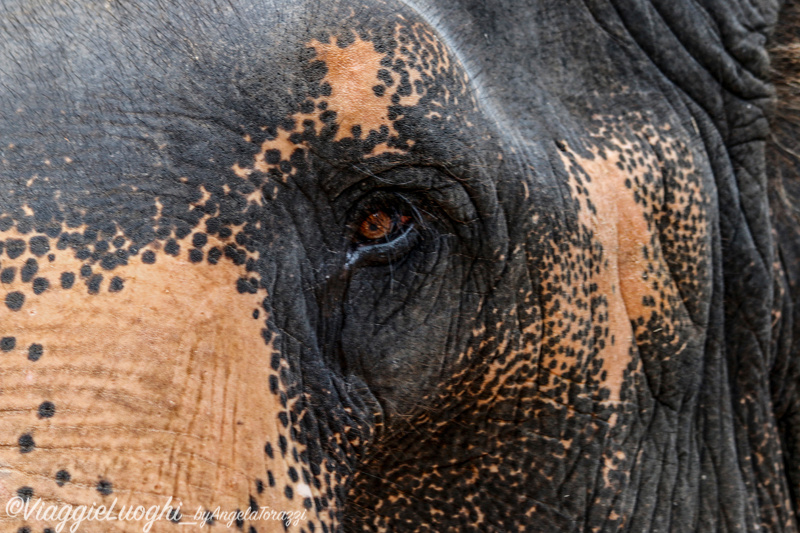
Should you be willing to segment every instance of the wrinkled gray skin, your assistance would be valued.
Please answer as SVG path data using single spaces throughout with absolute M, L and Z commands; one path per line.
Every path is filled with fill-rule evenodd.
M 800 479 L 799 302 L 800 108 L 795 92 L 800 21 L 794 5 L 765 0 L 423 1 L 376 0 L 273 3 L 266 0 L 65 2 L 17 0 L 0 5 L 0 412 L 0 497 L 76 504 L 159 505 L 180 502 L 180 510 L 155 522 L 152 531 L 174 531 L 194 521 L 252 532 L 291 531 L 797 531 Z M 57 519 L 1 515 L 3 531 L 53 531 Z M 142 522 L 84 523 L 84 531 L 141 531 Z M 293 512 L 287 525 L 257 510 Z

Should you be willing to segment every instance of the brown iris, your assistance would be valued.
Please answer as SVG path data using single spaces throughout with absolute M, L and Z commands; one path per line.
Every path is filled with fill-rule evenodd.
M 383 211 L 376 211 L 366 216 L 359 226 L 359 233 L 365 238 L 371 240 L 376 240 L 388 236 L 392 231 L 394 223 L 390 215 Z
M 407 216 L 392 217 L 388 212 L 380 210 L 376 210 L 365 217 L 359 226 L 359 233 L 362 238 L 369 240 L 376 240 L 389 237 L 395 231 L 398 224 L 405 225 L 411 218 Z

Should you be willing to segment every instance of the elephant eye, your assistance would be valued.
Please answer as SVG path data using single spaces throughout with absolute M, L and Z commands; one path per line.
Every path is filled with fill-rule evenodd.
M 418 240 L 419 234 L 416 222 L 419 216 L 411 201 L 402 194 L 388 193 L 380 193 L 376 195 L 372 195 L 359 203 L 350 219 L 350 239 L 354 246 L 350 253 L 348 264 L 375 265 L 390 263 L 397 260 L 412 249 Z
M 408 225 L 411 220 L 411 216 L 395 212 L 391 213 L 381 209 L 377 209 L 369 213 L 363 218 L 358 226 L 358 240 L 362 242 L 385 240 L 391 240 L 392 236 L 402 231 L 403 228 Z

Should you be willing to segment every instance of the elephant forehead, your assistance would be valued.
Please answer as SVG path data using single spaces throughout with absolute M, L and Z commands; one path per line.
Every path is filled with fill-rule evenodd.
M 290 512 L 294 504 L 283 496 L 283 486 L 292 485 L 296 493 L 304 493 L 288 472 L 285 460 L 276 468 L 264 451 L 265 443 L 290 438 L 276 416 L 291 407 L 265 391 L 268 383 L 277 380 L 277 353 L 273 341 L 265 343 L 265 314 L 260 310 L 265 290 L 240 290 L 243 268 L 230 261 L 198 264 L 189 259 L 192 235 L 174 243 L 181 251 L 146 248 L 109 272 L 92 271 L 70 251 L 58 250 L 54 243 L 10 231 L 0 234 L 6 245 L 2 266 L 5 303 L 0 310 L 0 346 L 4 360 L 0 383 L 5 433 L 0 459 L 0 490 L 9 497 L 26 487 L 43 500 L 107 504 L 114 498 L 127 505 L 163 505 L 169 496 L 183 503 L 184 520 L 190 521 L 198 508 L 231 512 L 254 505 L 253 497 L 267 485 L 281 488 L 258 497 L 260 505 Z M 86 531 L 103 530 L 103 524 L 85 524 Z M 134 522 L 123 526 L 139 530 L 142 525 Z
M 412 106 L 417 104 L 425 90 L 424 85 L 414 83 L 422 80 L 419 65 L 412 67 L 407 63 L 411 60 L 408 49 L 404 52 L 396 51 L 396 57 L 408 66 L 390 70 L 393 66 L 392 61 L 384 61 L 386 55 L 376 51 L 373 43 L 357 38 L 353 43 L 340 46 L 335 37 L 330 44 L 313 41 L 309 44 L 316 52 L 317 59 L 323 63 L 327 71 L 323 83 L 329 84 L 331 88 L 326 107 L 337 114 L 339 127 L 334 140 L 339 140 L 353 135 L 353 127 L 359 127 L 366 134 L 372 131 L 379 131 L 382 126 L 394 128 L 388 117 L 390 105 Z
M 235 163 L 231 168 L 238 177 L 246 178 L 254 172 L 278 175 L 285 181 L 296 172 L 293 156 L 297 154 L 307 155 L 308 147 L 318 142 L 341 143 L 341 154 L 356 147 L 363 157 L 407 153 L 418 141 L 407 131 L 410 118 L 414 114 L 416 126 L 442 128 L 442 124 L 449 124 L 454 128 L 472 125 L 467 121 L 463 125 L 463 111 L 477 112 L 477 104 L 469 92 L 466 74 L 451 60 L 450 53 L 431 27 L 421 22 L 411 22 L 397 14 L 397 21 L 387 37 L 385 29 L 363 30 L 363 35 L 348 29 L 330 36 L 327 41 L 313 39 L 303 45 L 312 52 L 310 60 L 302 66 L 308 79 L 313 80 L 307 94 L 287 121 L 260 143 L 260 149 L 251 162 Z M 245 141 L 252 142 L 257 135 L 246 134 Z M 399 125 L 405 121 L 406 131 Z

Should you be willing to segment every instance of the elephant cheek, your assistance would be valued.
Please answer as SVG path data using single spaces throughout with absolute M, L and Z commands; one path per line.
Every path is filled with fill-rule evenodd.
M 281 455 L 277 445 L 290 437 L 278 414 L 290 408 L 268 387 L 276 372 L 269 363 L 277 357 L 273 343 L 266 343 L 264 311 L 254 317 L 266 293 L 240 294 L 234 289 L 240 272 L 231 264 L 192 266 L 185 259 L 160 254 L 155 265 L 146 265 L 136 258 L 112 273 L 124 281 L 124 289 L 111 292 L 107 283 L 92 295 L 80 281 L 68 290 L 51 283 L 51 289 L 40 295 L 28 294 L 21 310 L 2 309 L 3 371 L 0 375 L 0 413 L 4 434 L 0 457 L 0 496 L 4 501 L 18 493 L 51 502 L 93 505 L 142 506 L 164 505 L 171 496 L 174 508 L 181 504 L 182 522 L 196 522 L 198 510 L 229 512 L 267 507 L 276 511 L 304 511 L 312 490 L 294 476 L 291 454 Z M 43 277 L 81 268 L 77 261 L 61 258 L 40 268 Z M 283 522 L 273 519 L 243 521 L 261 531 L 284 531 Z M 115 531 L 142 531 L 143 522 L 116 522 Z M 80 531 L 108 531 L 108 523 L 86 522 Z M 166 520 L 155 524 L 155 531 L 176 529 Z M 35 530 L 54 525 L 45 521 L 29 520 Z M 11 284 L 5 289 L 24 291 L 27 286 Z

